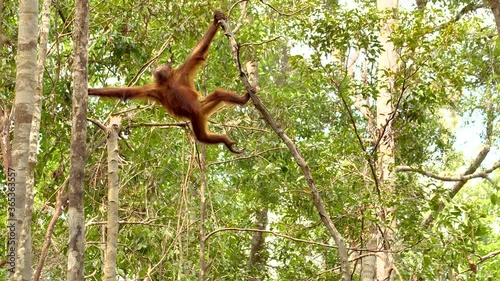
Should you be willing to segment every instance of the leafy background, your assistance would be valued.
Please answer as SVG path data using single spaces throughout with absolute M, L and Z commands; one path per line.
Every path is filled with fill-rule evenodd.
M 242 61 L 257 60 L 259 69 L 259 96 L 305 155 L 332 219 L 350 245 L 363 245 L 369 222 L 378 222 L 377 206 L 393 206 L 398 227 L 393 244 L 398 271 L 402 279 L 444 280 L 455 274 L 464 279 L 471 278 L 468 261 L 500 249 L 498 170 L 490 175 L 491 181 L 472 180 L 441 212 L 431 228 L 421 228 L 422 219 L 446 196 L 451 184 L 415 174 L 398 173 L 395 193 L 378 195 L 373 182 L 367 176 L 367 159 L 375 159 L 368 142 L 367 153 L 362 150 L 341 97 L 347 99 L 361 137 L 370 138 L 369 124 L 353 106 L 357 96 L 374 100 L 378 94 L 376 69 L 381 47 L 378 37 L 381 17 L 372 1 L 356 1 L 356 5 L 338 5 L 336 1 L 249 1 L 236 39 L 241 43 L 257 43 L 242 47 Z M 469 165 L 485 135 L 485 124 L 488 113 L 498 120 L 499 42 L 491 12 L 485 8 L 474 11 L 454 22 L 453 16 L 473 1 L 432 1 L 423 13 L 410 5 L 400 9 L 391 36 L 399 55 L 400 73 L 385 73 L 395 80 L 396 89 L 404 92 L 395 122 L 397 148 L 395 165 L 411 165 L 439 175 L 458 175 Z M 159 107 L 147 102 L 118 102 L 91 98 L 89 102 L 89 117 L 105 123 L 110 114 L 120 114 L 123 119 L 120 147 L 120 220 L 118 259 L 119 275 L 124 278 L 162 280 L 195 280 L 199 271 L 199 187 L 201 183 L 198 161 L 201 149 L 186 130 L 175 126 L 153 127 L 143 123 L 177 123 Z M 250 104 L 246 107 L 223 110 L 212 118 L 211 130 L 230 134 L 247 152 L 240 161 L 221 146 L 208 146 L 206 151 L 208 200 L 207 232 L 223 228 L 255 228 L 258 214 L 263 210 L 269 211 L 267 229 L 307 241 L 334 244 L 320 222 L 301 172 L 286 148 Z M 212 20 L 212 11 L 216 6 L 228 11 L 234 1 L 120 1 L 91 1 L 89 55 L 89 83 L 91 87 L 129 84 L 149 59 L 158 57 L 153 66 L 169 61 L 176 65 L 181 63 Z M 71 34 L 74 9 L 72 1 L 53 1 L 52 22 L 44 81 L 44 96 L 33 224 L 34 257 L 39 252 L 54 207 L 56 192 L 69 174 L 72 42 Z M 265 268 L 258 270 L 247 266 L 252 236 L 250 231 L 219 231 L 208 240 L 209 280 L 243 280 L 259 274 L 265 280 L 336 280 L 339 272 L 332 270 L 339 262 L 335 249 L 268 235 L 263 253 Z M 86 231 L 86 273 L 89 280 L 101 280 L 106 216 L 106 134 L 89 122 L 85 201 Z M 226 38 L 219 32 L 211 47 L 209 60 L 196 79 L 196 87 L 205 94 L 218 87 L 244 93 Z M 2 29 L 12 43 L 2 48 L 0 85 L 1 109 L 7 111 L 14 97 L 17 26 L 17 3 L 10 1 L 4 5 Z M 66 274 L 67 218 L 64 213 L 57 224 L 43 275 L 46 280 L 60 280 Z M 475 278 L 479 280 L 496 280 L 500 275 L 500 259 L 496 257 L 481 264 Z M 488 168 L 499 157 L 498 122 L 494 124 L 491 140 L 492 151 L 482 166 Z M 139 76 L 138 85 L 150 82 L 152 66 Z M 354 51 L 360 54 L 351 74 L 346 72 Z M 231 15 L 232 25 L 240 19 L 241 6 L 237 4 Z M 5 212 L 0 213 L 0 227 L 5 230 Z M 0 186 L 5 193 L 5 178 L 2 172 Z M 2 195 L 0 206 L 7 206 Z

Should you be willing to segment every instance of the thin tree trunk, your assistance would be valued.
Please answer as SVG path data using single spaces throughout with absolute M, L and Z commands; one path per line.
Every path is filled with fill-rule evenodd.
M 1 23 L 0 26 L 0 61 L 2 57 L 2 51 L 4 43 L 8 39 L 3 35 L 3 31 Z M 4 22 L 3 21 L 3 9 L 4 3 L 3 5 L 3 0 L 0 0 L 0 23 Z
M 202 150 L 200 157 L 200 175 L 201 179 L 200 190 L 200 228 L 199 232 L 200 250 L 199 249 L 200 257 L 200 272 L 198 280 L 202 281 L 206 280 L 207 267 L 206 262 L 207 258 L 205 254 L 206 244 L 206 228 L 205 224 L 206 218 L 206 182 L 207 184 L 206 175 L 206 144 L 201 144 Z
M 200 273 L 197 280 L 202 281 L 206 280 L 207 270 L 208 270 L 207 261 L 208 258 L 205 251 L 207 243 L 206 236 L 206 211 L 207 207 L 206 198 L 206 189 L 207 185 L 206 172 L 207 167 L 206 162 L 206 145 L 201 143 L 201 154 L 198 158 L 200 167 L 200 177 L 201 181 L 199 195 L 200 193 L 200 223 L 199 238 L 200 248 L 199 253 Z M 208 92 L 206 87 L 207 75 L 206 66 L 203 69 L 203 95 L 206 96 Z
M 48 38 L 50 26 L 50 8 L 51 0 L 44 0 L 42 8 L 41 25 L 39 29 L 39 33 L 40 39 L 36 72 L 37 80 L 36 87 L 36 91 L 34 96 L 33 115 L 30 137 L 29 152 L 29 156 L 27 174 L 27 181 L 26 216 L 31 217 L 32 215 L 33 203 L 34 177 L 34 170 L 37 164 L 38 146 L 39 135 L 41 119 L 43 86 L 43 79 L 44 67 L 47 55 Z M 40 273 L 37 266 L 37 274 L 35 278 L 39 277 Z M 26 238 L 30 240 L 29 244 L 31 244 L 31 234 Z M 31 262 L 28 266 L 31 268 Z M 30 277 L 31 275 L 31 269 L 30 271 Z
M 12 166 L 12 162 L 11 147 L 10 142 L 9 133 L 11 126 L 11 117 L 7 111 L 3 111 L 0 107 L 0 143 L 2 159 L 3 169 L 4 171 L 8 171 L 8 168 Z
M 39 281 L 41 274 L 48 251 L 49 246 L 50 248 L 52 235 L 58 218 L 59 218 L 62 213 L 64 204 L 67 204 L 68 196 L 67 194 L 63 194 L 63 190 L 65 190 L 67 183 L 67 181 L 64 182 L 57 195 L 56 201 L 56 205 L 54 209 L 53 216 L 49 224 L 46 232 L 45 239 L 40 256 L 39 261 L 32 281 Z
M 263 232 L 254 232 L 252 238 L 250 253 L 247 265 L 251 273 L 253 271 L 260 273 L 258 276 L 252 276 L 247 279 L 250 281 L 258 281 L 262 280 L 263 271 L 264 267 L 265 259 L 265 238 Z M 257 213 L 257 219 L 256 221 L 257 229 L 265 230 L 268 222 L 268 210 L 269 209 L 265 208 Z
M 104 268 L 104 280 L 112 281 L 116 280 L 117 268 L 116 269 L 117 251 L 117 245 L 119 225 L 118 221 L 119 221 L 118 209 L 119 205 L 118 199 L 119 187 L 118 162 L 119 156 L 118 135 L 120 128 L 121 119 L 117 117 L 112 117 L 110 120 L 110 124 L 108 128 L 107 146 L 108 154 L 108 210 L 107 229 L 106 256 Z
M 376 280 L 376 271 L 377 259 L 376 255 L 370 255 L 362 259 L 361 266 L 361 280 L 366 281 Z M 369 229 L 369 235 L 368 240 L 366 244 L 366 248 L 370 250 L 377 250 L 378 245 L 377 240 L 379 236 L 375 225 L 372 225 Z
M 33 98 L 35 94 L 36 82 L 36 64 L 37 48 L 38 4 L 37 0 L 21 0 L 19 4 L 19 27 L 17 68 L 15 93 L 14 112 L 14 140 L 12 148 L 12 168 L 8 167 L 8 175 L 14 175 L 13 180 L 9 180 L 9 187 L 15 188 L 15 232 L 15 245 L 10 245 L 8 254 L 16 252 L 16 261 L 14 265 L 10 265 L 15 267 L 15 274 L 10 276 L 12 280 L 31 280 L 32 270 L 31 266 L 32 260 L 30 232 L 31 220 L 31 210 L 32 206 L 26 204 L 32 196 L 32 190 L 27 188 L 28 173 L 29 145 L 29 141 L 33 116 Z M 11 266 L 11 272 L 14 270 Z
M 390 167 L 394 165 L 394 140 L 393 125 L 394 109 L 393 104 L 394 80 L 393 76 L 387 77 L 384 74 L 387 69 L 394 74 L 397 68 L 396 57 L 396 52 L 393 44 L 389 39 L 392 26 L 396 21 L 391 17 L 383 23 L 379 39 L 382 46 L 382 51 L 379 57 L 378 76 L 378 83 L 379 95 L 376 101 L 377 112 L 376 113 L 376 121 L 378 136 L 378 152 L 378 176 L 379 196 L 383 197 L 390 196 L 393 192 L 394 173 L 391 173 Z M 367 246 L 373 250 L 377 249 L 390 250 L 393 233 L 395 226 L 392 217 L 393 209 L 383 206 L 379 212 L 380 221 L 385 222 L 377 227 L 375 226 L 370 227 L 370 239 Z M 389 252 L 380 252 L 375 258 L 375 265 L 373 262 L 373 256 L 364 259 L 362 266 L 362 280 L 374 280 L 368 278 L 375 272 L 375 280 L 393 280 L 393 255 Z M 377 0 L 377 7 L 382 13 L 397 9 L 397 0 Z M 390 225 L 390 227 L 383 226 Z
M 497 32 L 500 37 L 500 0 L 490 0 L 486 1 L 488 2 L 492 11 L 496 23 L 497 31 Z
M 70 173 L 69 208 L 68 212 L 69 222 L 69 240 L 67 281 L 73 281 L 84 280 L 84 254 L 85 246 L 84 201 L 84 187 L 86 156 L 86 131 L 87 91 L 88 79 L 87 75 L 88 53 L 88 34 L 89 22 L 88 18 L 89 6 L 89 0 L 77 0 L 75 3 L 75 22 L 73 34 L 74 50 L 73 78 L 74 82 L 73 97 L 72 101 L 73 105 L 73 111 L 70 153 Z
M 258 281 L 262 280 L 261 276 L 262 276 L 264 267 L 265 247 L 264 248 L 265 241 L 264 232 L 254 232 L 252 238 L 250 253 L 247 265 L 250 271 L 254 270 L 259 273 L 260 276 L 252 276 L 247 279 L 250 281 Z M 250 85 L 255 89 L 258 89 L 258 65 L 256 60 L 247 62 L 246 67 L 249 78 Z M 265 230 L 268 222 L 268 208 L 264 208 L 257 213 L 257 219 L 256 224 L 258 229 Z M 285 59 L 281 62 L 282 70 L 282 77 L 285 77 L 285 70 L 288 64 L 287 57 L 288 59 L 286 45 L 283 49 L 283 54 Z M 281 83 L 285 83 L 285 78 L 281 79 Z

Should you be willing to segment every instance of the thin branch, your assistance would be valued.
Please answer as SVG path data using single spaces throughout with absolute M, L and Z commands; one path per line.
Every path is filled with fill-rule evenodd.
M 131 86 L 136 84 L 138 80 L 150 65 L 157 61 L 162 54 L 164 53 L 167 48 L 173 37 L 173 32 L 165 41 L 155 56 L 147 61 L 146 63 L 142 65 L 140 69 L 133 78 L 127 86 Z M 180 25 L 179 23 L 179 27 L 183 27 L 187 21 L 191 20 L 191 17 L 187 17 Z
M 237 5 L 240 3 L 250 1 L 248 0 L 240 0 L 236 2 L 230 7 L 230 8 L 228 12 L 227 18 L 229 22 L 230 16 L 231 18 L 232 11 L 236 6 Z
M 149 104 L 144 106 L 138 105 L 130 107 L 118 112 L 112 113 L 112 116 L 120 115 L 126 113 L 131 112 L 137 110 L 152 108 L 153 107 L 153 103 Z
M 260 2 L 266 6 L 270 7 L 273 10 L 282 16 L 292 16 L 302 12 L 310 7 L 311 6 L 307 6 L 294 12 L 290 13 L 285 13 L 279 10 L 267 2 L 260 0 Z
M 128 125 L 128 127 L 134 128 L 135 127 L 187 127 L 189 123 L 187 122 L 176 122 L 174 123 L 133 123 Z
M 284 148 L 279 147 L 276 147 L 265 150 L 245 156 L 242 156 L 232 159 L 221 161 L 214 162 L 210 163 L 207 164 L 207 168 L 211 166 L 229 163 L 232 162 L 241 160 L 253 158 L 269 152 L 272 151 L 283 149 Z
M 492 167 L 481 172 L 471 174 L 467 174 L 456 176 L 443 176 L 434 174 L 423 170 L 424 169 L 409 167 L 411 166 L 397 166 L 395 169 L 396 172 L 414 172 L 432 178 L 443 181 L 454 181 L 461 182 L 461 181 L 465 182 L 472 179 L 477 178 L 483 178 L 487 179 L 490 173 L 499 168 L 500 168 L 500 161 L 497 161 Z
M 475 11 L 481 8 L 485 8 L 485 4 L 484 3 L 478 4 L 470 3 L 470 4 L 461 9 L 450 21 L 442 24 L 434 28 L 434 31 L 439 31 L 458 21 L 464 16 L 468 13 Z
M 356 122 L 352 112 L 343 94 L 342 89 L 341 83 L 337 82 L 333 77 L 331 77 L 324 67 L 323 67 L 329 79 L 333 84 L 337 90 L 341 99 L 343 105 L 348 114 L 350 120 L 353 127 L 354 132 L 357 138 L 359 144 L 365 156 L 373 178 L 377 192 L 377 193 L 380 198 L 381 193 L 375 167 L 372 160 L 369 156 L 366 148 L 357 128 Z M 345 76 L 343 79 L 347 78 Z
M 256 131 L 266 133 L 270 133 L 270 131 L 268 130 L 254 127 L 242 126 L 236 125 L 232 125 L 221 123 L 217 123 L 213 121 L 209 121 L 213 126 L 218 127 L 224 127 L 235 128 L 252 131 Z
M 163 227 L 161 228 L 169 227 L 169 225 L 162 224 L 158 224 L 150 223 L 155 220 L 153 219 L 147 219 L 149 220 L 139 221 L 126 221 L 124 220 L 118 221 L 118 224 L 123 225 L 145 225 L 155 227 Z M 107 223 L 107 221 L 91 221 L 93 222 L 89 222 L 84 226 L 88 227 L 91 226 L 95 226 L 106 225 Z
M 45 235 L 45 239 L 40 256 L 36 270 L 34 274 L 33 280 L 36 281 L 40 279 L 41 272 L 43 268 L 48 251 L 52 241 L 52 237 L 55 225 L 63 210 L 63 206 L 66 206 L 68 202 L 69 196 L 68 194 L 63 194 L 63 187 L 58 192 L 56 199 L 56 204 L 51 221 L 50 221 Z M 64 187 L 69 181 L 68 177 L 63 184 Z
M 242 0 L 244 1 L 239 1 L 234 4 L 233 5 L 230 10 L 228 14 L 228 19 L 229 19 L 232 9 L 239 3 L 243 3 L 241 9 L 241 14 L 233 30 L 232 29 L 233 34 L 238 32 L 241 27 L 243 24 L 243 20 L 246 15 L 247 10 L 247 6 L 248 0 Z
M 492 113 L 492 102 L 488 102 L 486 109 L 486 129 L 485 144 L 473 162 L 469 166 L 463 175 L 468 176 L 472 174 L 477 170 L 488 154 L 490 150 L 491 146 L 491 140 L 493 133 L 493 125 L 495 117 Z M 426 228 L 429 227 L 434 220 L 437 214 L 438 214 L 444 209 L 445 205 L 444 201 L 440 201 L 437 206 L 420 225 Z M 448 193 L 447 200 L 452 200 L 455 196 L 462 188 L 466 183 L 468 181 L 458 181 Z
M 483 263 L 484 262 L 489 259 L 493 258 L 498 255 L 500 255 L 500 250 L 495 250 L 497 251 L 494 251 L 484 256 L 480 257 L 478 262 L 477 264 Z
M 372 255 L 379 256 L 379 258 L 384 258 L 379 255 L 379 253 L 371 252 L 373 253 L 368 253 L 360 255 L 356 257 L 349 259 L 349 262 L 352 262 L 357 260 L 360 259 L 364 258 L 368 256 L 374 256 Z M 340 269 L 340 266 L 338 266 L 330 269 L 327 271 L 335 271 Z
M 400 94 L 394 106 L 393 107 L 388 119 L 387 119 L 385 124 L 382 127 L 382 131 L 378 133 L 377 139 L 373 148 L 372 154 L 376 153 L 379 145 L 385 135 L 385 131 L 386 131 L 390 123 L 395 119 L 397 115 L 397 111 L 401 104 L 405 93 L 408 88 L 407 83 L 409 79 L 416 75 L 421 68 L 422 67 L 415 67 L 414 71 L 408 74 L 403 76 L 403 85 L 402 83 Z M 424 63 L 429 60 L 432 56 L 428 56 L 422 63 Z M 404 68 L 403 67 L 403 66 L 398 67 L 398 69 Z M 390 87 L 394 88 L 394 84 Z
M 209 239 L 214 235 L 220 232 L 227 231 L 249 232 L 258 232 L 270 234 L 274 235 L 274 236 L 288 239 L 292 241 L 309 244 L 323 247 L 328 248 L 332 248 L 336 249 L 339 247 L 332 245 L 318 242 L 302 239 L 296 238 L 288 235 L 282 234 L 278 232 L 260 229 L 248 228 L 242 228 L 230 227 L 228 228 L 223 228 L 217 229 L 211 232 L 206 235 L 205 240 Z
M 91 122 L 97 126 L 102 130 L 105 132 L 107 132 L 107 128 L 99 121 L 95 119 L 87 117 L 87 120 Z
M 226 231 L 247 232 L 258 232 L 262 233 L 271 234 L 274 236 L 284 238 L 296 242 L 309 244 L 327 248 L 338 249 L 338 246 L 319 242 L 297 238 L 292 236 L 286 235 L 276 231 L 267 230 L 254 228 L 246 228 L 230 227 L 225 228 L 220 228 L 213 231 L 209 233 L 205 236 L 205 241 L 209 240 L 211 237 L 220 232 Z M 351 251 L 361 252 L 380 253 L 398 253 L 403 251 L 407 251 L 407 249 L 400 251 L 395 251 L 379 249 L 373 250 L 375 249 L 350 248 L 347 248 Z M 364 254 L 350 260 L 348 261 L 353 261 L 360 257 L 363 257 L 370 254 Z
M 475 264 L 476 266 L 488 260 L 497 256 L 498 255 L 500 255 L 500 250 L 498 250 L 491 252 L 484 256 L 480 257 L 479 258 L 478 262 Z M 464 270 L 458 274 L 463 274 L 472 270 L 473 269 L 469 268 L 465 270 Z
M 343 280 L 347 281 L 351 280 L 348 258 L 347 247 L 344 239 L 333 223 L 325 208 L 319 191 L 316 186 L 309 167 L 296 145 L 288 136 L 278 123 L 272 116 L 256 94 L 256 90 L 250 83 L 247 75 L 243 72 L 239 58 L 239 48 L 229 27 L 225 20 L 219 20 L 219 23 L 230 43 L 233 54 L 233 58 L 238 68 L 239 73 L 243 83 L 252 100 L 254 105 L 268 124 L 283 141 L 286 144 L 303 173 L 312 195 L 315 206 L 323 223 L 338 246 L 338 253 L 341 261 Z M 251 71 L 257 71 L 256 68 Z
M 282 36 L 276 36 L 276 37 L 262 41 L 263 42 L 250 42 L 241 44 L 240 47 L 253 46 L 263 45 L 268 43 L 271 42 L 275 41 L 282 38 Z

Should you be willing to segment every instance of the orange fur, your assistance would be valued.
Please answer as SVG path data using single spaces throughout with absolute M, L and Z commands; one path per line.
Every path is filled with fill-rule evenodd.
M 152 99 L 159 103 L 172 115 L 177 117 L 189 119 L 196 137 L 200 142 L 211 144 L 224 143 L 229 150 L 234 153 L 241 153 L 245 150 L 237 150 L 232 146 L 236 143 L 225 135 L 211 133 L 208 129 L 207 122 L 210 115 L 222 105 L 222 102 L 233 104 L 243 105 L 247 103 L 250 97 L 248 93 L 242 96 L 229 91 L 218 89 L 213 92 L 205 98 L 200 99 L 201 95 L 196 91 L 193 81 L 198 70 L 205 61 L 207 56 L 209 47 L 218 29 L 218 20 L 225 18 L 223 12 L 217 11 L 214 16 L 214 21 L 205 34 L 193 49 L 191 53 L 183 64 L 174 70 L 169 63 L 158 67 L 153 74 L 154 82 L 143 86 L 133 87 L 92 88 L 88 90 L 88 94 L 91 95 L 112 98 L 120 98 L 124 100 L 145 98 Z

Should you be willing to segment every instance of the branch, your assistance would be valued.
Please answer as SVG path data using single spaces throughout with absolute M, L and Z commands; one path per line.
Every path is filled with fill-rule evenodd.
M 49 246 L 50 248 L 52 235 L 57 221 L 61 214 L 62 214 L 63 206 L 67 205 L 69 197 L 69 194 L 63 194 L 64 188 L 61 188 L 58 192 L 56 199 L 56 206 L 55 206 L 52 218 L 49 224 L 45 235 L 45 239 L 40 256 L 39 260 L 33 279 L 35 281 L 39 281 L 41 273 L 47 254 Z M 64 187 L 69 181 L 67 178 L 63 184 Z
M 413 172 L 421 174 L 428 177 L 443 181 L 455 181 L 459 182 L 461 181 L 465 182 L 471 179 L 476 178 L 488 178 L 489 174 L 500 167 L 500 161 L 497 161 L 492 167 L 481 172 L 470 174 L 466 174 L 453 177 L 454 176 L 442 176 L 431 173 L 418 168 L 414 168 L 409 166 L 397 166 L 395 170 L 397 172 Z
M 353 128 L 355 134 L 359 144 L 362 150 L 364 155 L 369 155 L 357 127 L 355 118 L 343 94 L 342 87 L 343 82 L 340 83 L 334 79 L 324 67 L 323 68 L 329 79 L 333 84 L 337 90 L 341 99 L 342 104 L 347 112 Z M 380 197 L 381 193 L 375 167 L 371 158 L 366 157 L 367 162 L 374 181 L 378 196 Z M 377 149 L 375 145 L 374 150 Z M 346 78 L 344 76 L 343 80 Z
M 267 2 L 260 0 L 261 3 L 269 7 L 280 15 L 283 16 L 292 16 L 296 14 L 300 13 L 305 10 L 309 8 L 309 6 L 307 6 L 294 12 L 290 13 L 285 13 L 279 10 Z
M 253 46 L 261 45 L 278 40 L 279 39 L 283 37 L 281 36 L 276 36 L 276 37 L 259 42 L 251 42 L 245 43 L 240 45 L 240 47 Z
M 271 133 L 268 130 L 255 127 L 243 126 L 237 125 L 233 125 L 221 123 L 218 123 L 214 121 L 209 121 L 209 123 L 216 127 L 222 128 L 226 127 L 231 128 L 236 128 L 245 130 L 250 131 L 256 131 L 266 133 Z
M 271 234 L 277 237 L 285 238 L 296 242 L 305 243 L 309 244 L 323 247 L 328 248 L 333 248 L 337 249 L 339 247 L 323 243 L 307 240 L 297 238 L 288 235 L 282 234 L 278 232 L 267 230 L 251 228 L 239 228 L 231 227 L 229 228 L 223 228 L 217 229 L 207 234 L 205 240 L 207 240 L 212 236 L 219 232 L 226 231 L 250 232 L 257 232 Z
M 151 223 L 157 219 L 150 218 L 142 221 L 130 221 L 122 220 L 118 221 L 118 224 L 123 225 L 144 225 L 154 227 L 159 227 L 164 228 L 168 227 L 168 225 L 162 224 L 157 224 Z M 85 224 L 86 227 L 93 226 L 99 226 L 106 225 L 108 221 L 91 221 Z M 163 218 L 158 218 L 158 219 L 162 219 Z
M 189 123 L 185 122 L 176 122 L 174 123 L 133 123 L 128 125 L 127 127 L 131 127 L 131 128 L 135 127 L 139 127 L 143 126 L 148 127 L 187 127 Z
M 165 51 L 171 42 L 173 37 L 172 33 L 165 41 L 163 45 L 160 48 L 160 49 L 155 56 L 147 61 L 146 63 L 142 65 L 140 69 L 136 74 L 131 80 L 129 84 L 126 86 L 130 86 L 135 85 L 144 72 L 150 67 L 150 65 L 157 61 L 159 58 Z M 179 23 L 179 27 L 184 27 L 185 23 L 190 20 L 191 20 L 191 17 L 187 17 L 180 25 Z
M 478 262 L 476 263 L 479 264 L 485 262 L 485 261 L 494 257 L 498 255 L 500 255 L 500 250 L 495 250 L 497 251 L 494 251 L 484 256 L 480 257 Z
M 145 105 L 137 105 L 126 108 L 124 110 L 115 112 L 111 114 L 112 116 L 121 115 L 125 113 L 126 113 L 137 110 L 146 109 L 151 108 L 153 104 L 152 102 L 151 104 Z
M 105 132 L 107 132 L 107 128 L 99 121 L 95 119 L 87 117 L 87 120 L 91 122 L 97 126 L 102 130 Z
M 470 164 L 468 168 L 463 175 L 466 176 L 472 175 L 479 167 L 489 153 L 491 145 L 491 140 L 493 132 L 493 125 L 495 117 L 491 112 L 492 103 L 488 102 L 486 110 L 486 129 L 485 144 L 482 150 L 478 154 L 475 160 Z M 426 228 L 434 221 L 436 215 L 441 212 L 444 208 L 445 204 L 443 201 L 440 201 L 436 209 L 432 211 L 429 215 L 420 225 Z M 468 181 L 458 181 L 448 193 L 448 200 L 452 200 L 454 197 L 461 189 L 466 183 Z M 493 167 L 497 166 L 498 162 L 497 162 Z
M 489 259 L 496 257 L 498 255 L 500 255 L 500 250 L 498 250 L 491 252 L 484 256 L 480 257 L 477 263 L 475 263 L 476 266 L 488 260 Z M 473 269 L 469 268 L 463 271 L 459 272 L 459 274 L 463 274 L 472 270 Z
M 240 0 L 233 4 L 228 13 L 228 19 L 230 18 L 232 9 L 238 4 L 241 3 L 243 3 L 241 9 L 241 13 L 240 17 L 237 22 L 235 28 L 232 30 L 233 34 L 238 32 L 242 25 L 243 25 L 243 19 L 246 15 L 247 10 L 247 6 L 248 0 Z
M 472 3 L 461 9 L 455 16 L 455 17 L 448 22 L 442 24 L 438 26 L 433 30 L 435 31 L 439 31 L 445 28 L 451 24 L 459 21 L 462 17 L 468 13 L 485 7 L 484 3 L 480 4 L 476 4 Z
M 207 168 L 211 166 L 223 164 L 241 160 L 253 158 L 261 155 L 271 151 L 283 149 L 280 147 L 275 147 L 266 150 L 251 154 L 246 156 L 242 156 L 232 159 L 228 160 L 220 161 L 209 163 L 207 164 Z
M 225 20 L 219 20 L 219 23 L 230 43 L 233 56 L 242 80 L 245 85 L 246 89 L 250 96 L 255 107 L 261 114 L 268 124 L 283 141 L 287 146 L 292 154 L 296 162 L 301 168 L 312 195 L 314 203 L 322 221 L 338 247 L 338 251 L 341 262 L 343 280 L 346 281 L 351 280 L 348 258 L 348 255 L 344 239 L 333 223 L 325 208 L 321 197 L 319 191 L 316 186 L 309 167 L 295 144 L 272 116 L 256 94 L 256 90 L 250 83 L 247 75 L 243 72 L 239 58 L 239 48 L 229 27 Z M 256 68 L 254 69 L 256 73 Z

